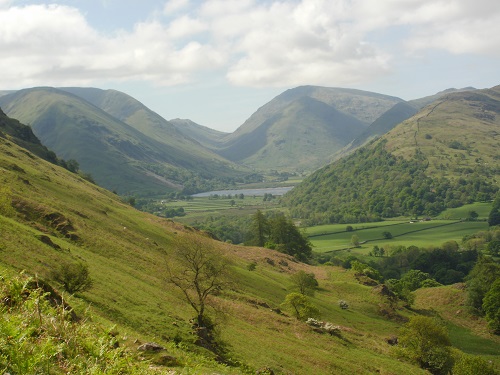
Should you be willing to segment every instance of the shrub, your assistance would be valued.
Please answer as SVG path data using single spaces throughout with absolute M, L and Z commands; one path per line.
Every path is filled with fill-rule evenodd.
M 88 266 L 81 262 L 75 263 L 69 263 L 61 264 L 57 269 L 52 272 L 52 277 L 56 282 L 60 283 L 67 292 L 72 294 L 85 291 L 91 288 L 93 283 L 89 273 Z
M 339 302 L 338 303 L 340 308 L 345 310 L 349 308 L 349 307 L 348 303 L 344 300 L 339 300 Z
M 446 328 L 440 324 L 435 319 L 423 316 L 413 316 L 410 320 L 403 328 L 398 339 L 398 348 L 401 356 L 417 364 L 422 368 L 427 370 L 433 374 L 448 374 L 453 365 L 453 360 L 450 349 L 451 345 Z
M 489 375 L 493 375 L 497 374 L 492 364 L 480 357 L 461 353 L 456 360 L 452 370 L 453 375 L 467 375 L 474 374 Z
M 299 293 L 290 293 L 285 297 L 285 301 L 282 303 L 282 307 L 290 311 L 294 314 L 297 319 L 301 320 L 305 320 L 309 318 L 315 318 L 319 316 L 319 310 L 309 302 L 306 296 Z

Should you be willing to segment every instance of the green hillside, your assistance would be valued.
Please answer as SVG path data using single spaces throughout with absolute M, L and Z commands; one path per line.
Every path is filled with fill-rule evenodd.
M 351 271 L 329 266 L 316 267 L 300 263 L 290 257 L 268 249 L 236 246 L 211 240 L 183 225 L 140 212 L 121 202 L 116 195 L 85 181 L 78 176 L 38 158 L 5 138 L 0 138 L 0 168 L 2 175 L 0 214 L 0 272 L 7 278 L 23 270 L 62 291 L 61 285 L 54 280 L 53 271 L 73 264 L 84 263 L 93 279 L 93 288 L 65 298 L 80 316 L 90 313 L 96 317 L 85 322 L 102 325 L 95 330 L 112 334 L 109 346 L 102 347 L 110 367 L 112 358 L 122 358 L 112 349 L 117 346 L 133 354 L 129 361 L 143 361 L 149 358 L 143 354 L 134 354 L 141 343 L 152 340 L 166 348 L 148 368 L 141 367 L 141 373 L 166 373 L 170 370 L 180 373 L 201 374 L 213 373 L 228 374 L 253 373 L 268 366 L 277 374 L 401 374 L 425 374 L 420 368 L 398 359 L 387 338 L 397 334 L 404 320 L 415 313 L 400 306 L 396 312 L 397 319 L 389 319 L 385 313 L 386 297 L 371 286 L 359 284 Z M 175 249 L 180 244 L 185 251 L 198 243 L 203 244 L 203 251 L 217 253 L 220 260 L 228 260 L 228 285 L 212 296 L 209 313 L 218 324 L 224 351 L 219 351 L 219 359 L 231 366 L 217 364 L 211 351 L 195 345 L 190 320 L 195 313 L 180 291 L 167 281 L 170 273 L 182 265 Z M 294 289 L 289 276 L 300 270 L 315 274 L 320 289 L 309 299 L 319 310 L 322 320 L 339 326 L 336 335 L 320 334 L 280 305 L 288 294 Z M 20 345 L 23 335 L 16 332 L 8 339 Z M 337 305 L 340 299 L 349 301 L 349 309 L 343 309 Z M 46 318 L 34 311 L 35 322 Z M 57 373 L 68 373 L 68 367 L 59 369 Z M 47 359 L 43 364 L 62 357 L 55 356 Z M 18 318 L 13 309 L 9 309 L 10 316 Z M 45 339 L 47 331 L 37 337 Z M 91 355 L 100 355 L 93 348 Z M 87 328 L 89 336 L 94 329 Z
M 254 167 L 264 169 L 299 170 L 313 170 L 331 161 L 331 156 L 363 132 L 368 125 L 389 109 L 403 100 L 394 97 L 358 90 L 309 86 L 302 86 L 284 92 L 260 108 L 241 126 L 233 133 L 226 137 L 213 149 L 226 158 Z
M 0 105 L 8 115 L 30 125 L 43 144 L 54 150 L 59 157 L 76 160 L 84 171 L 90 173 L 99 185 L 122 194 L 134 194 L 139 195 L 160 194 L 173 190 L 189 189 L 195 191 L 222 183 L 227 184 L 244 175 L 242 168 L 236 166 L 200 146 L 200 144 L 184 136 L 170 124 L 135 100 L 120 93 L 92 89 L 86 93 L 95 94 L 102 99 L 108 110 L 114 109 L 114 115 L 104 111 L 80 97 L 59 89 L 47 88 L 36 88 L 18 91 L 0 98 Z M 143 126 L 130 125 L 113 116 L 123 115 L 125 110 L 131 110 L 131 116 L 137 116 L 137 121 Z
M 430 105 L 377 140 L 358 150 L 351 155 L 317 171 L 282 199 L 294 216 L 307 220 L 309 224 L 341 222 L 362 222 L 378 220 L 382 217 L 396 217 L 402 215 L 437 215 L 448 207 L 456 207 L 476 201 L 492 200 L 499 187 L 500 172 L 498 158 L 500 123 L 500 86 L 491 89 L 449 94 Z

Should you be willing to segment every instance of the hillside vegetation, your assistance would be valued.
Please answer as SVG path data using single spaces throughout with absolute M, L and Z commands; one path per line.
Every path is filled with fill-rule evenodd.
M 386 316 L 387 297 L 375 288 L 359 283 L 353 272 L 330 266 L 315 267 L 298 262 L 292 257 L 265 248 L 236 246 L 211 240 L 201 233 L 173 222 L 140 212 L 125 204 L 114 194 L 87 182 L 77 175 L 39 158 L 5 138 L 0 138 L 0 165 L 2 184 L 0 196 L 0 267 L 6 281 L 19 271 L 33 275 L 61 295 L 66 295 L 52 272 L 66 265 L 84 264 L 92 280 L 92 287 L 65 298 L 80 317 L 89 309 L 96 317 L 89 322 L 96 328 L 71 326 L 75 334 L 84 330 L 89 360 L 64 364 L 65 354 L 57 355 L 57 351 L 65 347 L 63 334 L 51 339 L 46 324 L 54 312 L 40 303 L 40 315 L 36 313 L 37 291 L 23 293 L 25 305 L 10 306 L 4 313 L 19 321 L 33 317 L 23 327 L 34 327 L 39 344 L 48 349 L 40 363 L 55 373 L 71 373 L 72 366 L 98 366 L 101 373 L 113 368 L 133 367 L 146 372 L 140 362 L 147 361 L 149 371 L 202 374 L 211 373 L 254 373 L 267 367 L 278 374 L 373 374 L 424 374 L 418 366 L 399 360 L 387 338 L 398 334 L 403 321 L 416 314 L 400 305 L 394 308 L 395 318 Z M 190 319 L 197 315 L 180 290 L 168 281 L 182 265 L 178 257 L 178 245 L 187 250 L 194 243 L 199 243 L 229 263 L 229 283 L 207 300 L 208 317 L 217 323 L 218 349 L 199 346 Z M 301 270 L 313 274 L 318 283 L 317 293 L 307 298 L 320 314 L 320 319 L 338 327 L 330 335 L 298 319 L 282 303 L 295 289 L 290 276 Z M 166 348 L 157 356 L 137 355 L 138 345 L 152 340 Z M 34 345 L 33 340 L 21 341 L 25 333 L 10 327 L 15 345 Z M 92 357 L 98 350 L 105 358 L 102 367 Z M 17 351 L 7 352 L 0 347 L 3 356 L 10 362 Z M 339 307 L 338 300 L 348 301 L 348 309 Z M 31 315 L 25 316 L 22 310 L 34 306 Z M 76 336 L 72 350 L 81 350 Z M 126 352 L 122 358 L 115 346 Z
M 491 89 L 449 94 L 430 105 L 380 138 L 350 155 L 317 171 L 283 198 L 283 202 L 288 206 L 295 217 L 306 219 L 309 224 L 325 223 L 362 222 L 378 220 L 382 217 L 394 217 L 402 215 L 436 215 L 448 207 L 456 207 L 477 201 L 492 200 L 499 186 L 500 171 L 498 150 L 500 131 L 500 86 Z

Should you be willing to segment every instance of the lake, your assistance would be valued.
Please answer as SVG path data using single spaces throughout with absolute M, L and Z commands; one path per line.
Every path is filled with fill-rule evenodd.
M 216 194 L 220 196 L 223 195 L 228 195 L 243 194 L 246 196 L 263 196 L 266 194 L 270 194 L 278 196 L 284 195 L 287 192 L 291 190 L 294 187 L 292 186 L 288 187 L 265 188 L 251 189 L 242 189 L 222 190 L 205 192 L 192 195 L 194 197 L 208 197 Z

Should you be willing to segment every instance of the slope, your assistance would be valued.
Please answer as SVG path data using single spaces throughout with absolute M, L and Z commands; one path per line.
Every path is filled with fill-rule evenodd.
M 145 122 L 150 129 L 158 128 L 161 135 L 149 133 L 155 139 L 127 124 L 79 97 L 62 90 L 50 88 L 35 88 L 20 91 L 0 98 L 0 102 L 7 114 L 31 125 L 35 134 L 61 157 L 78 161 L 82 169 L 92 174 L 93 178 L 101 185 L 122 194 L 157 194 L 174 189 L 181 189 L 186 182 L 192 184 L 191 189 L 197 190 L 196 183 L 201 184 L 205 181 L 233 178 L 242 174 L 232 165 L 209 151 L 204 149 L 197 143 L 183 136 L 174 129 L 172 139 L 167 138 L 172 126 L 160 118 L 157 123 Z M 128 102 L 123 100 L 123 95 L 119 94 L 117 100 L 124 109 L 138 107 L 141 113 L 154 116 L 131 98 Z M 102 96 L 107 97 L 99 90 L 93 90 Z
M 283 201 L 291 208 L 294 215 L 309 220 L 313 223 L 370 221 L 385 217 L 404 215 L 436 215 L 447 207 L 457 207 L 467 203 L 492 199 L 497 190 L 500 173 L 498 165 L 498 151 L 500 131 L 500 86 L 491 89 L 449 94 L 427 106 L 410 119 L 400 124 L 381 138 L 359 149 L 353 154 L 317 171 L 284 197 Z
M 212 149 L 217 146 L 224 137 L 228 136 L 228 133 L 218 131 L 196 123 L 188 119 L 177 119 L 179 118 L 169 120 L 177 129 L 179 131 L 185 135 L 190 137 L 194 139 L 206 147 Z
M 302 86 L 284 92 L 259 109 L 240 127 L 232 134 L 224 138 L 216 151 L 227 158 L 259 168 L 302 169 L 313 169 L 328 162 L 331 155 L 348 143 L 384 112 L 402 100 L 394 97 L 359 90 L 310 86 Z
M 189 235 L 201 236 L 188 228 L 138 211 L 124 204 L 113 194 L 30 154 L 5 138 L 0 138 L 0 167 L 2 171 L 2 200 L 11 203 L 15 213 L 5 210 L 0 212 L 0 267 L 9 272 L 24 270 L 54 284 L 50 271 L 63 263 L 85 262 L 94 281 L 94 287 L 69 299 L 80 311 L 88 308 L 89 303 L 94 314 L 116 324 L 113 330 L 119 344 L 137 348 L 138 343 L 149 339 L 164 345 L 178 356 L 176 368 L 191 373 L 247 373 L 266 366 L 278 373 L 352 374 L 395 373 L 422 374 L 423 370 L 396 360 L 384 338 L 396 333 L 400 323 L 383 318 L 377 305 L 385 299 L 368 287 L 357 283 L 352 274 L 333 268 L 320 268 L 298 263 L 291 258 L 268 249 L 240 247 L 205 239 L 232 262 L 231 271 L 235 281 L 233 287 L 214 297 L 220 310 L 226 313 L 221 325 L 223 339 L 234 363 L 241 366 L 223 371 L 208 359 L 201 360 L 199 354 L 210 357 L 209 353 L 194 346 L 189 319 L 194 313 L 185 299 L 165 282 L 166 266 L 175 266 L 175 258 L 171 257 L 173 240 Z M 324 319 L 342 326 L 340 336 L 331 336 L 317 333 L 304 323 L 275 310 L 290 290 L 289 274 L 300 269 L 315 273 L 321 287 L 311 300 L 320 310 Z M 349 300 L 350 308 L 347 312 L 334 304 L 340 298 Z M 257 264 L 255 271 L 248 271 L 247 265 L 253 261 Z

